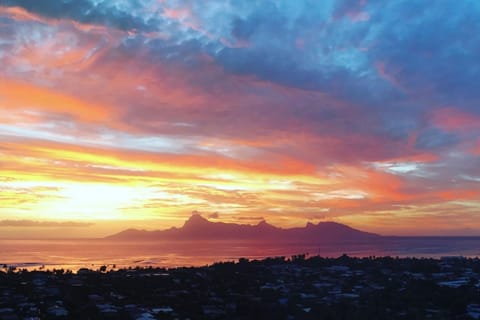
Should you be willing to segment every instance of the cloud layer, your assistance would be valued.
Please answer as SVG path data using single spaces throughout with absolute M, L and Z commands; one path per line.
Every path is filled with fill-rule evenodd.
M 65 219 L 165 219 L 165 223 L 178 223 L 191 211 L 217 212 L 220 218 L 244 222 L 246 217 L 261 217 L 285 227 L 323 219 L 333 219 L 377 232 L 413 234 L 434 232 L 419 228 L 424 224 L 441 230 L 471 228 L 479 231 L 480 135 L 480 92 L 475 88 L 480 75 L 478 56 L 480 49 L 480 6 L 477 1 L 448 2 L 400 1 L 386 3 L 369 1 L 264 1 L 253 3 L 214 1 L 205 2 L 136 0 L 114 1 L 60 1 L 6 0 L 0 4 L 0 65 L 0 142 L 0 218 L 43 219 L 57 213 Z M 103 198 L 87 191 L 108 192 Z

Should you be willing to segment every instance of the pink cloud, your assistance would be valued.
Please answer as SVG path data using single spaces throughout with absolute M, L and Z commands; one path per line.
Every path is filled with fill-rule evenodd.
M 375 65 L 378 75 L 382 78 L 387 81 L 393 86 L 399 89 L 403 90 L 403 86 L 401 85 L 395 76 L 395 75 L 391 73 L 391 71 L 386 69 L 386 66 L 384 62 L 376 62 Z
M 476 130 L 480 129 L 480 116 L 474 115 L 452 107 L 440 108 L 442 109 L 435 110 L 431 117 L 433 123 L 437 126 L 444 129 L 449 131 L 466 130 Z

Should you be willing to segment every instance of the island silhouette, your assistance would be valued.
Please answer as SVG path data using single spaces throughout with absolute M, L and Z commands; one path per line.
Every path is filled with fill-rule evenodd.
M 320 222 L 317 224 L 307 223 L 305 227 L 290 228 L 286 229 L 273 226 L 264 220 L 255 225 L 218 222 L 212 222 L 206 219 L 199 214 L 193 214 L 180 228 L 174 227 L 164 230 L 156 230 L 152 231 L 133 229 L 128 229 L 104 238 L 111 240 L 222 240 L 241 240 L 264 241 L 293 242 L 319 242 L 371 240 L 380 237 L 380 235 L 362 231 L 352 228 L 346 225 L 334 222 Z

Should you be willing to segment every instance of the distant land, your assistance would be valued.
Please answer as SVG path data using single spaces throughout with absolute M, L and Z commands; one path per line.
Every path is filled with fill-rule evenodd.
M 309 223 L 304 227 L 285 229 L 276 227 L 263 221 L 255 225 L 215 222 L 209 221 L 198 214 L 194 214 L 179 228 L 173 227 L 169 229 L 151 231 L 132 229 L 128 229 L 105 238 L 111 240 L 249 240 L 266 241 L 273 240 L 279 242 L 317 242 L 348 241 L 369 240 L 380 237 L 380 235 L 361 231 L 340 223 L 330 222 L 321 222 L 317 224 Z

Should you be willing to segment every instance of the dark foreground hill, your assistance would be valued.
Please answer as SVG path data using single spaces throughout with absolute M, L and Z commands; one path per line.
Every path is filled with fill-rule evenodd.
M 209 221 L 198 214 L 194 214 L 186 221 L 182 227 L 178 228 L 173 227 L 166 230 L 149 231 L 133 229 L 129 229 L 107 237 L 107 239 L 130 240 L 254 240 L 265 241 L 270 240 L 286 242 L 321 241 L 350 241 L 365 240 L 380 237 L 378 235 L 357 230 L 345 225 L 333 222 L 321 222 L 317 224 L 308 223 L 305 227 L 285 229 L 278 228 L 263 221 L 255 225 L 247 225 L 230 223 L 214 222 Z

